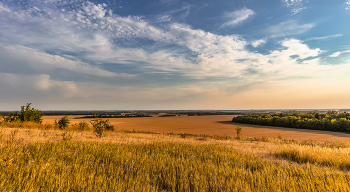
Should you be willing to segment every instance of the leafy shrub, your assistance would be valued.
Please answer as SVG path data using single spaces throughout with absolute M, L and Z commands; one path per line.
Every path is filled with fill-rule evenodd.
M 237 126 L 235 129 L 237 133 L 237 138 L 240 139 L 242 135 L 241 133 L 242 129 L 240 126 Z
M 67 128 L 69 123 L 69 121 L 68 116 L 65 116 L 63 117 L 57 121 L 56 119 L 55 122 L 55 126 L 60 129 L 63 130 Z
M 96 120 L 91 120 L 90 123 L 91 123 L 93 127 L 93 131 L 97 137 L 102 137 L 104 131 L 106 130 L 110 131 L 114 131 L 114 126 L 109 124 L 109 120 L 95 119 Z
M 30 108 L 31 103 L 27 103 L 27 105 L 25 106 L 21 106 L 21 110 L 20 113 L 16 112 L 15 113 L 9 112 L 6 116 L 2 117 L 2 121 L 6 123 L 11 123 L 20 121 L 21 122 L 33 122 L 39 124 L 43 123 L 42 122 L 42 116 L 43 116 L 40 110 L 34 108 Z
M 43 116 L 40 110 L 34 108 L 30 108 L 31 103 L 27 103 L 27 105 L 25 106 L 21 106 L 21 112 L 19 114 L 19 118 L 22 122 L 29 121 L 35 122 L 38 123 L 42 123 L 42 116 Z

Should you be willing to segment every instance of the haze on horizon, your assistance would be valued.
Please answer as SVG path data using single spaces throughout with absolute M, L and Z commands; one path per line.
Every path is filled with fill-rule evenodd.
M 350 0 L 333 1 L 325 0 L 272 0 L 268 1 L 250 0 L 239 1 L 219 0 L 189 1 L 175 0 L 153 0 L 149 1 L 135 0 L 125 1 L 99 0 L 93 1 L 71 0 L 0 0 L 0 111 L 11 110 L 18 110 L 21 105 L 31 102 L 33 107 L 43 110 L 69 110 L 178 109 L 218 109 L 222 110 L 257 109 L 321 109 L 350 108 Z

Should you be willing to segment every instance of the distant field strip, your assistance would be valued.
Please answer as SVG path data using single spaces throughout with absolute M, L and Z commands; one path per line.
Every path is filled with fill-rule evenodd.
M 322 168 L 312 165 L 303 166 L 297 165 L 273 163 L 256 156 L 241 153 L 227 147 L 218 145 L 169 143 L 133 144 L 114 144 L 89 142 L 62 141 L 58 142 L 35 143 L 19 147 L 12 144 L 9 140 L 0 147 L 0 188 L 4 191 L 350 191 L 350 174 L 328 168 Z

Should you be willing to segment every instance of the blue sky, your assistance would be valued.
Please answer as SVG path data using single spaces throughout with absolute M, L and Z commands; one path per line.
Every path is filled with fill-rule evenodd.
M 221 0 L 191 1 L 171 0 L 129 1 L 31 0 L 27 1 L 15 0 L 0 0 L 0 110 L 18 110 L 20 106 L 28 102 L 43 110 L 172 109 L 269 109 L 324 108 L 350 108 L 350 0 L 277 0 L 263 1 L 255 0 L 229 1 Z

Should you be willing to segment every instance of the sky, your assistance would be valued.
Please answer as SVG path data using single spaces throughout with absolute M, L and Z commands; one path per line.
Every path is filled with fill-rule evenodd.
M 41 0 L 0 0 L 0 111 L 11 110 L 19 110 L 21 106 L 31 102 L 33 107 L 43 110 L 209 110 L 274 109 L 341 109 L 350 108 L 350 0 L 208 0 L 125 0 L 121 1 Z

